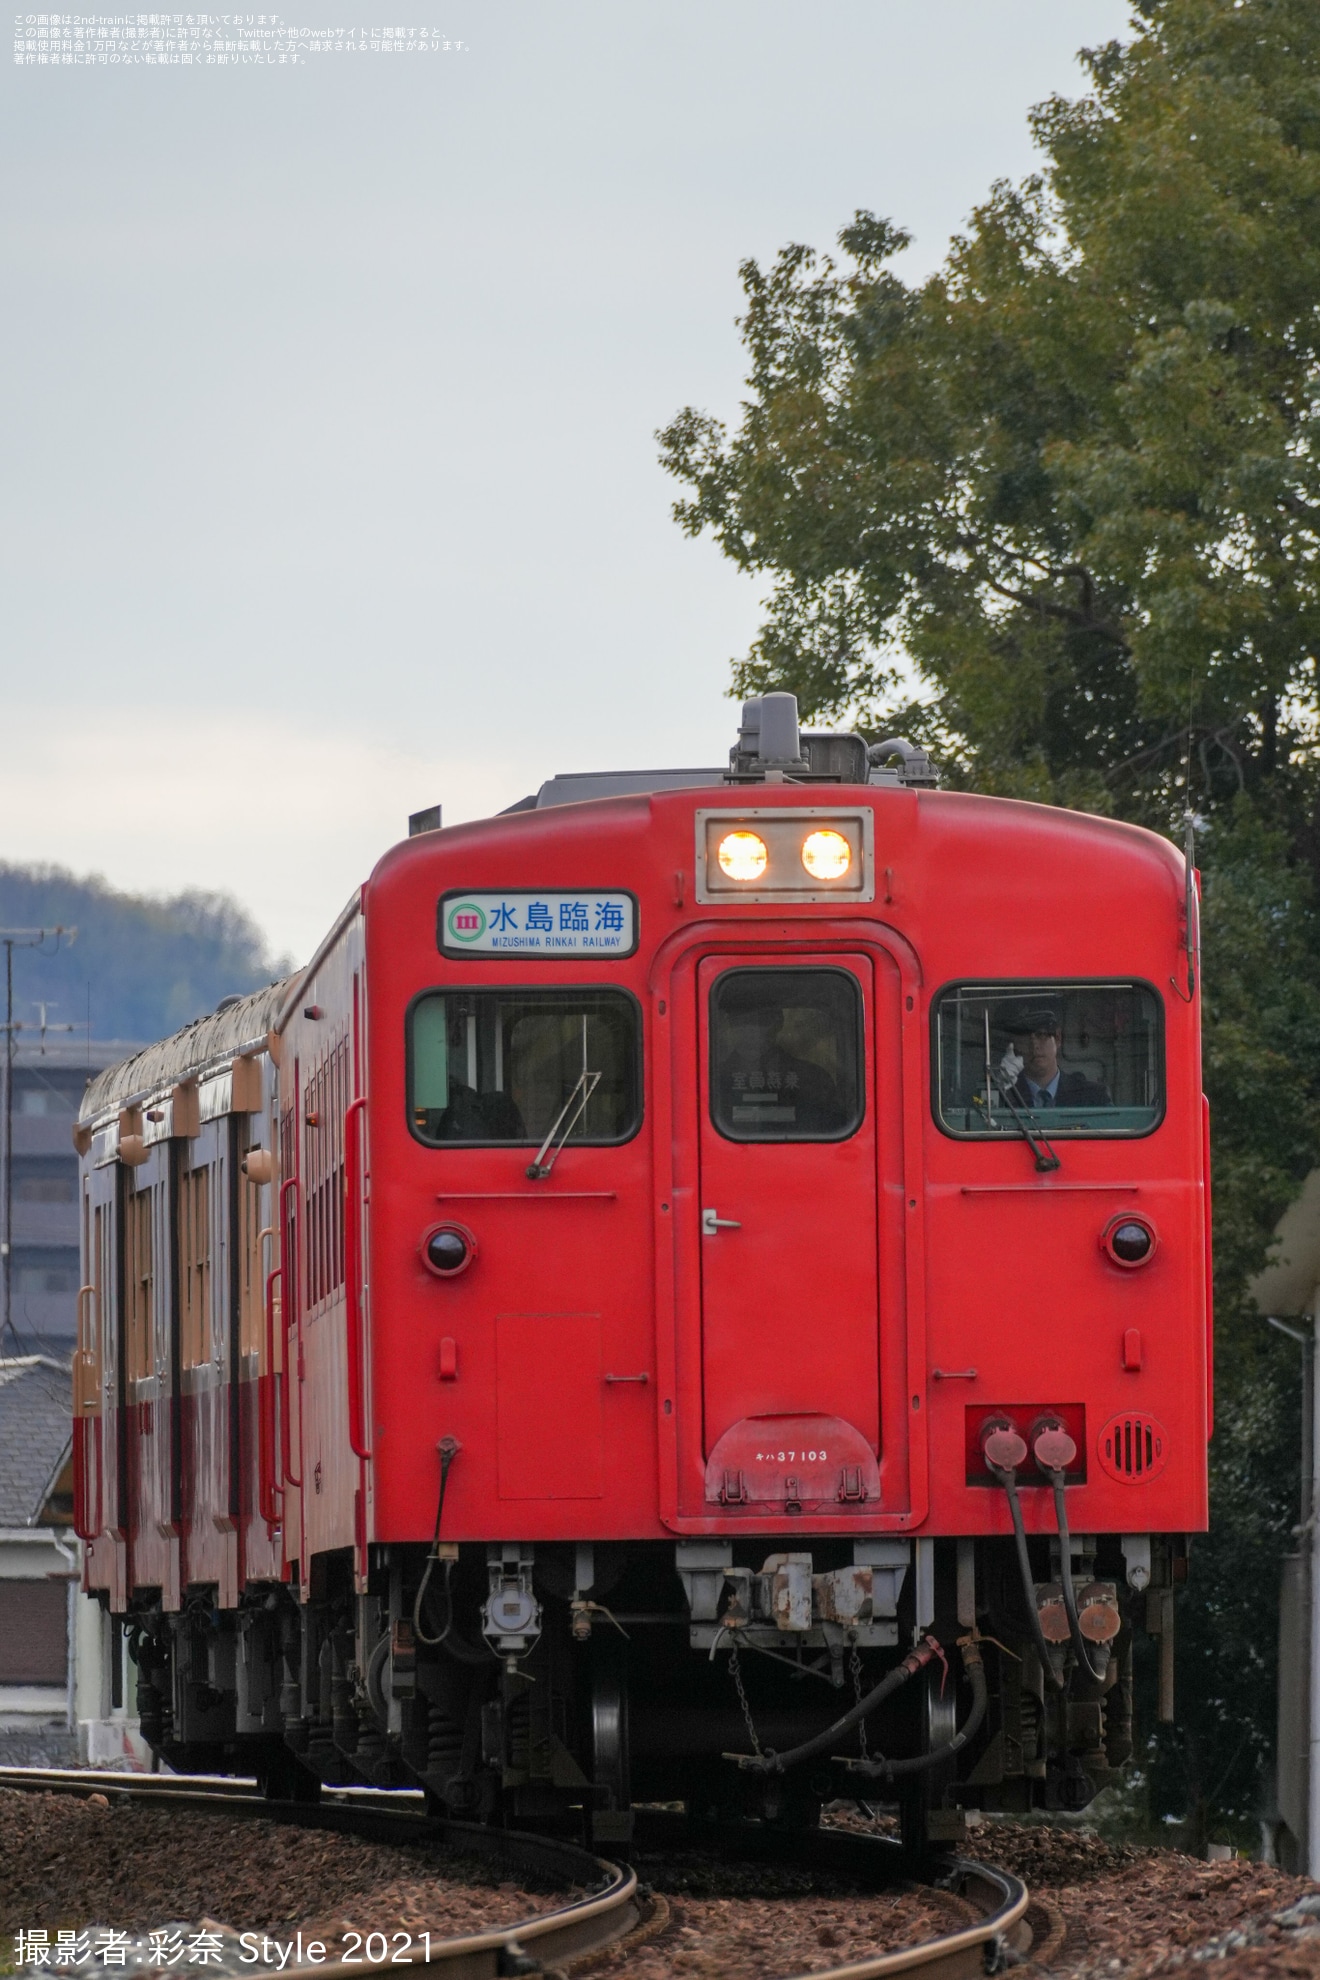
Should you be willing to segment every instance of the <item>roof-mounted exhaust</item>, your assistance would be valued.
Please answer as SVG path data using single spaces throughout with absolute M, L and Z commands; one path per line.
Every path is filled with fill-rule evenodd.
M 870 746 L 860 734 L 845 732 L 800 732 L 796 696 L 786 692 L 773 692 L 744 701 L 737 743 L 730 753 L 729 782 L 788 782 L 936 786 L 939 779 L 926 752 L 901 739 L 891 738 Z
M 939 778 L 926 753 L 902 739 L 890 738 L 871 746 L 858 733 L 800 730 L 797 700 L 792 693 L 777 691 L 747 699 L 743 704 L 737 742 L 729 753 L 728 767 L 579 773 L 552 778 L 536 793 L 507 808 L 512 813 L 589 800 L 671 790 L 749 784 L 854 785 L 936 787 Z M 414 832 L 440 826 L 438 806 L 431 826 L 423 822 L 433 814 L 416 814 L 409 827 Z
M 893 737 L 868 746 L 868 758 L 871 774 L 868 780 L 873 783 L 894 782 L 906 786 L 938 788 L 938 774 L 926 751 L 901 738 Z M 897 769 L 891 763 L 894 756 L 900 759 Z
M 777 772 L 784 776 L 805 773 L 810 767 L 802 752 L 797 700 L 793 694 L 776 691 L 744 701 L 738 740 L 730 754 L 730 768 L 734 775 L 767 778 Z

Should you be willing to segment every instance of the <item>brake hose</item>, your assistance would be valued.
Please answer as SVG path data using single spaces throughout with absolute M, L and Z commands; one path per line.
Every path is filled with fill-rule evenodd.
M 987 1708 L 988 1696 L 983 1661 L 975 1637 L 959 1641 L 964 1671 L 972 1688 L 973 1699 L 965 1722 L 948 1743 L 924 1754 L 896 1760 L 888 1760 L 881 1756 L 860 1760 L 848 1759 L 845 1763 L 852 1773 L 889 1779 L 898 1775 L 916 1774 L 939 1766 L 964 1748 L 982 1724 Z
M 927 1635 L 911 1652 L 853 1707 L 821 1733 L 782 1753 L 767 1751 L 760 1755 L 728 1754 L 724 1755 L 744 1770 L 768 1773 L 781 1773 L 813 1758 L 835 1745 L 854 1727 L 870 1715 L 925 1665 L 942 1655 L 941 1647 L 933 1637 Z
M 988 1468 L 1006 1493 L 1013 1526 L 1024 1598 L 1032 1631 L 1046 1682 L 1054 1689 L 1063 1690 L 1063 1676 L 1055 1669 L 1041 1624 L 1036 1602 L 1034 1578 L 1031 1567 L 1016 1480 L 1013 1470 L 996 1464 L 987 1456 L 985 1460 Z
M 1080 1667 L 1097 1682 L 1105 1677 L 1108 1665 L 1108 1648 L 1103 1643 L 1100 1647 L 1105 1662 L 1100 1670 L 1096 1669 L 1091 1657 L 1090 1646 L 1081 1629 L 1072 1572 L 1070 1538 L 1065 1505 L 1065 1475 L 1062 1470 L 1042 1467 L 1052 1484 L 1059 1537 L 1061 1585 L 1073 1649 Z

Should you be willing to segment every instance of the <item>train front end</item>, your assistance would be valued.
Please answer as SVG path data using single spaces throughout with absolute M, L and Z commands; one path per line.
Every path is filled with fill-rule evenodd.
M 919 753 L 800 733 L 787 696 L 749 704 L 730 768 L 553 781 L 511 815 L 416 837 L 386 856 L 362 894 L 362 1065 L 348 1173 L 350 1299 L 339 1393 L 305 1417 L 304 1479 L 340 1457 L 353 1531 L 318 1549 L 314 1519 L 297 1544 L 304 1625 L 322 1644 L 351 1640 L 371 1731 L 338 1758 L 364 1778 L 410 1777 L 455 1811 L 626 1837 L 636 1799 L 800 1822 L 838 1793 L 900 1802 L 913 1844 L 956 1835 L 966 1806 L 1080 1808 L 1131 1751 L 1133 1637 L 1153 1630 L 1171 1678 L 1172 1594 L 1205 1511 L 1209 1287 L 1206 1127 L 1200 1088 L 1194 886 L 1176 849 L 1150 833 L 1077 814 L 935 789 Z M 309 977 L 284 1024 L 283 1066 L 312 1050 L 319 993 Z

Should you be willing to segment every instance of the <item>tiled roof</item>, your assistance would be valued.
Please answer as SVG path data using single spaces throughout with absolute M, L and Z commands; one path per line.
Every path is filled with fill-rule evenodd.
M 0 1528 L 18 1528 L 35 1525 L 68 1456 L 72 1436 L 70 1371 L 66 1365 L 44 1354 L 0 1360 Z

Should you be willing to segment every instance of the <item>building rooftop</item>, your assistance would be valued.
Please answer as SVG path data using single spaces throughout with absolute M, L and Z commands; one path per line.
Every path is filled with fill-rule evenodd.
M 67 1512 L 58 1502 L 62 1475 L 69 1461 L 72 1438 L 71 1380 L 68 1365 L 48 1355 L 38 1354 L 0 1359 L 0 1530 L 67 1523 Z
M 84 1033 L 60 1033 L 50 1029 L 43 1033 L 38 1025 L 24 1022 L 15 1034 L 14 1062 L 17 1068 L 50 1068 L 64 1073 L 82 1071 L 89 1077 L 103 1068 L 143 1049 L 137 1041 L 88 1039 Z

